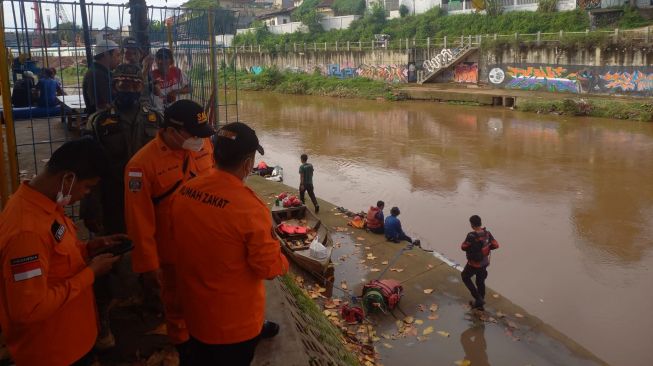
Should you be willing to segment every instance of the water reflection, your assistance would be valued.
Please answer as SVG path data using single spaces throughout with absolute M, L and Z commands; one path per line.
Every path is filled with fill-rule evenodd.
M 370 203 L 382 199 L 389 206 L 402 207 L 402 223 L 406 231 L 422 239 L 422 243 L 460 262 L 466 260 L 458 245 L 468 230 L 467 217 L 479 213 L 502 245 L 502 250 L 494 259 L 488 284 L 613 364 L 642 364 L 653 319 L 644 315 L 653 305 L 650 289 L 653 261 L 653 161 L 653 124 L 522 114 L 502 109 L 454 106 L 432 103 L 389 103 L 373 101 L 299 97 L 256 93 L 242 97 L 241 117 L 254 124 L 266 147 L 266 158 L 286 167 L 285 183 L 298 187 L 297 171 L 299 154 L 308 153 L 315 168 L 316 193 L 321 197 L 354 210 L 367 209 Z
M 487 354 L 487 344 L 485 338 L 485 325 L 481 323 L 470 328 L 461 333 L 460 342 L 463 348 L 465 355 L 465 360 L 471 361 L 470 365 L 477 366 L 490 366 Z

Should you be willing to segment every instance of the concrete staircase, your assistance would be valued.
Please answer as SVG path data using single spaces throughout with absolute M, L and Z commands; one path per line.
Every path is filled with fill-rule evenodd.
M 419 84 L 423 84 L 435 79 L 439 75 L 446 70 L 452 67 L 461 62 L 465 59 L 470 55 L 478 50 L 478 47 L 472 47 L 470 44 L 461 48 L 455 49 L 452 55 L 447 55 L 444 60 L 444 64 L 441 63 L 439 68 L 435 68 L 432 72 L 426 71 L 425 75 L 417 80 Z M 430 61 L 428 59 L 425 63 Z

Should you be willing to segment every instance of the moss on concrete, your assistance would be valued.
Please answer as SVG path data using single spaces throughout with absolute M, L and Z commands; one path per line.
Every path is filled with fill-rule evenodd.
M 302 289 L 298 287 L 291 275 L 287 274 L 281 278 L 281 282 L 297 301 L 300 310 L 312 320 L 311 326 L 317 328 L 319 332 L 320 341 L 330 345 L 332 349 L 340 350 L 337 355 L 331 355 L 340 361 L 339 365 L 347 365 L 356 366 L 360 365 L 355 356 L 347 350 L 341 340 L 341 335 L 338 329 L 328 321 L 316 303 L 306 295 Z

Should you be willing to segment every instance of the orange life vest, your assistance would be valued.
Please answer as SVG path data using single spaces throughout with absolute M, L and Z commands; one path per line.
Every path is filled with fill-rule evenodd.
M 379 228 L 383 225 L 383 221 L 379 220 L 376 218 L 376 214 L 381 211 L 381 209 L 375 206 L 371 206 L 369 210 L 367 216 L 367 227 L 371 229 L 374 229 Z

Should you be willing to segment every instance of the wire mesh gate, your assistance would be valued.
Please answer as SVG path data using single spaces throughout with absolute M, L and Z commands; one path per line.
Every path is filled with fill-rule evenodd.
M 16 189 L 20 180 L 28 179 L 40 171 L 53 151 L 65 141 L 79 137 L 79 126 L 84 125 L 86 117 L 82 94 L 82 81 L 92 57 L 92 46 L 104 40 L 110 40 L 120 44 L 124 38 L 130 36 L 146 42 L 142 43 L 147 53 L 152 54 L 162 47 L 172 49 L 175 64 L 189 79 L 191 92 L 180 97 L 192 99 L 205 106 L 214 125 L 222 124 L 238 120 L 235 56 L 236 51 L 231 45 L 238 16 L 237 12 L 223 9 L 197 9 L 144 6 L 145 1 L 131 0 L 126 4 L 98 4 L 44 0 L 32 2 L 10 0 L 3 1 L 0 28 L 4 32 L 0 44 L 0 74 L 2 78 L 2 138 L 0 142 L 0 174 L 3 178 L 0 183 L 0 204 L 4 205 L 9 194 Z M 41 78 L 46 68 L 55 69 L 56 78 L 66 95 L 58 97 L 63 106 L 57 110 L 39 110 L 11 107 L 11 90 L 21 81 L 26 70 Z

